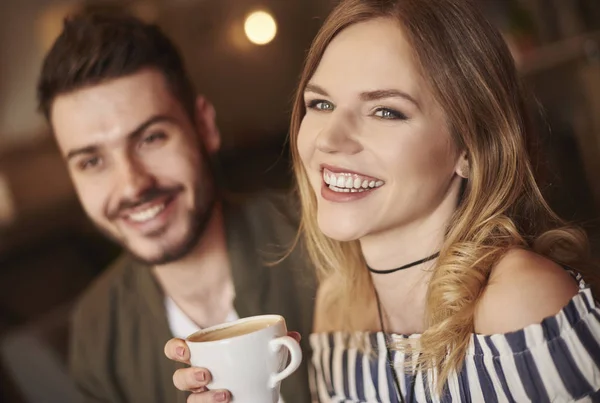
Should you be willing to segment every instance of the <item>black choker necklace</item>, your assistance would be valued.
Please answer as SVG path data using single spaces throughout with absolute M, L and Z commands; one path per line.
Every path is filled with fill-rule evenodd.
M 434 254 L 425 258 L 418 260 L 397 268 L 385 270 L 377 270 L 372 268 L 367 265 L 368 270 L 373 273 L 378 274 L 387 274 L 406 269 L 434 259 L 438 257 L 440 253 L 441 252 L 438 252 Z

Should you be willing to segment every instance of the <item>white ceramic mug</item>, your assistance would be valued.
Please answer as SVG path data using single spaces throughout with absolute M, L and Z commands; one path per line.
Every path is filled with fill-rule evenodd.
M 302 360 L 302 352 L 297 341 L 287 335 L 286 323 L 283 317 L 276 315 L 265 315 L 246 318 L 204 329 L 187 337 L 186 342 L 190 350 L 192 366 L 206 368 L 212 374 L 212 380 L 208 387 L 210 389 L 225 389 L 230 391 L 235 402 L 242 403 L 278 403 L 280 395 L 280 383 L 298 368 Z M 290 355 L 290 363 L 285 367 Z

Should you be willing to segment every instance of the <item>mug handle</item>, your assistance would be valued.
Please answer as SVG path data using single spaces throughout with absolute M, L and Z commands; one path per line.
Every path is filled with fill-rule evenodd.
M 283 336 L 274 339 L 269 342 L 272 351 L 276 352 L 283 346 L 289 350 L 290 354 L 290 364 L 282 371 L 271 376 L 269 382 L 269 387 L 272 388 L 284 379 L 290 376 L 300 365 L 302 361 L 302 352 L 299 344 L 296 340 L 289 336 Z

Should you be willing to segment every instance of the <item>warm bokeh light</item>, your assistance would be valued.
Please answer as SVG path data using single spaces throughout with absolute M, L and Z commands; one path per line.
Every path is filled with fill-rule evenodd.
M 246 19 L 244 24 L 244 28 L 246 35 L 251 42 L 258 45 L 264 45 L 272 41 L 276 35 L 277 31 L 277 25 L 275 20 L 272 15 L 264 11 L 257 11 L 250 14 Z

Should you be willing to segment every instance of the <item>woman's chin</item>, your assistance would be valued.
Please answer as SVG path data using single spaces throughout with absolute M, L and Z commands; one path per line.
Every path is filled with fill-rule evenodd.
M 335 221 L 329 218 L 323 219 L 319 218 L 318 222 L 321 232 L 327 237 L 340 242 L 347 242 L 357 240 L 364 236 L 364 231 L 358 228 L 352 223 Z

